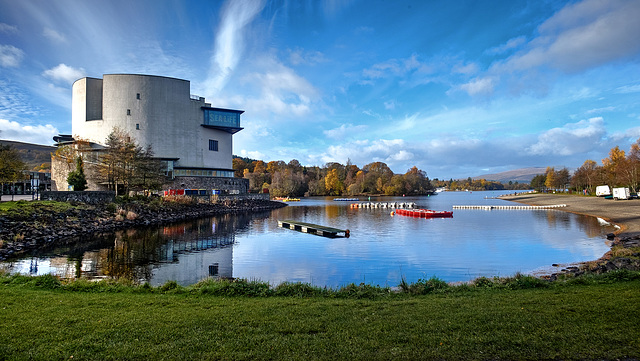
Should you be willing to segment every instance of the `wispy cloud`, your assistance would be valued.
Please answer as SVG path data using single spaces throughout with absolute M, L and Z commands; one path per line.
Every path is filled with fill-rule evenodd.
M 18 67 L 24 56 L 24 52 L 20 49 L 17 48 L 11 45 L 0 45 L 0 67 Z
M 0 32 L 9 34 L 18 32 L 18 30 L 17 26 L 11 25 L 4 23 L 0 23 Z
M 330 138 L 339 140 L 347 138 L 353 138 L 358 136 L 367 129 L 367 125 L 360 125 L 346 124 L 342 124 L 340 127 L 328 130 L 322 131 L 326 136 Z
M 43 32 L 43 36 L 44 36 L 50 40 L 55 42 L 58 43 L 64 43 L 67 41 L 65 37 L 63 35 L 56 31 L 50 28 L 44 28 Z
M 294 49 L 289 49 L 289 61 L 294 65 L 314 65 L 328 61 L 322 52 L 316 51 L 305 50 L 300 48 Z
M 502 54 L 511 50 L 519 47 L 524 44 L 526 40 L 525 36 L 519 36 L 514 38 L 510 39 L 504 44 L 488 49 L 485 53 L 492 55 L 497 55 Z
M 214 47 L 214 52 L 211 58 L 211 67 L 209 76 L 206 82 L 206 87 L 208 94 L 214 95 L 224 88 L 229 78 L 235 69 L 243 53 L 245 44 L 245 27 L 250 24 L 265 6 L 265 1 L 261 0 L 242 1 L 233 1 L 229 0 L 225 4 L 220 18 L 221 22 L 219 27 L 216 32 L 216 37 Z

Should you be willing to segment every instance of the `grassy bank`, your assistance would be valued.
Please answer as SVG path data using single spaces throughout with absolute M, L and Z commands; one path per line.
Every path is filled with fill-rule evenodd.
M 28 278 L 20 276 L 0 277 L 0 359 L 305 359 L 444 359 L 467 360 L 502 359 L 553 359 L 574 360 L 640 358 L 640 323 L 636 312 L 640 303 L 640 274 L 623 271 L 604 275 L 572 279 L 568 281 L 540 284 L 527 277 L 513 278 L 509 280 L 483 279 L 476 284 L 452 287 L 430 280 L 433 287 L 406 285 L 399 292 L 363 285 L 346 287 L 344 293 L 297 284 L 280 286 L 294 296 L 282 296 L 265 290 L 264 284 L 253 282 L 207 281 L 185 289 L 172 283 L 157 288 L 102 282 L 97 284 L 84 281 L 65 284 L 50 276 Z

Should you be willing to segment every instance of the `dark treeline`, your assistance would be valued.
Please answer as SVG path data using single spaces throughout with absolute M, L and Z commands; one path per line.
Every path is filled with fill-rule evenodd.
M 255 160 L 244 158 L 233 158 L 233 166 L 236 177 L 243 177 L 249 180 L 251 192 L 261 192 L 266 189 L 274 196 L 331 196 L 373 194 L 394 195 L 424 195 L 433 192 L 434 188 L 425 172 L 414 166 L 404 174 L 394 174 L 390 168 L 384 162 L 374 162 L 366 165 L 361 168 L 348 161 L 346 165 L 338 163 L 327 163 L 323 167 L 313 166 L 303 166 L 295 159 L 287 163 L 283 161 L 273 161 L 266 163 L 260 160 Z
M 524 190 L 532 188 L 527 182 L 523 183 L 510 181 L 506 184 L 496 181 L 491 181 L 484 179 L 476 179 L 468 178 L 465 180 L 455 180 L 451 179 L 447 181 L 435 179 L 432 182 L 436 188 L 445 188 L 452 191 L 462 191 L 466 190 L 475 191 L 504 190 Z

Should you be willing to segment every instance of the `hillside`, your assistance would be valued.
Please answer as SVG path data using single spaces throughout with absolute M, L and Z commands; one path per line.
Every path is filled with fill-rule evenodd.
M 473 179 L 482 179 L 501 182 L 502 183 L 507 183 L 510 181 L 522 183 L 530 183 L 533 178 L 534 177 L 539 174 L 544 174 L 547 168 L 541 167 L 533 167 L 531 168 L 523 168 L 499 173 L 482 175 L 481 176 L 473 177 Z
M 0 140 L 0 145 L 9 145 L 18 151 L 21 156 L 22 160 L 26 163 L 29 170 L 40 171 L 50 171 L 51 165 L 51 153 L 55 151 L 57 147 L 43 145 L 26 143 L 14 141 Z

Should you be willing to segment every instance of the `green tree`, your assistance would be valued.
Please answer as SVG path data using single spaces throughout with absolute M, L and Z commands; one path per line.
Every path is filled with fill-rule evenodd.
M 82 159 L 81 155 L 76 158 L 76 169 L 68 174 L 67 179 L 67 183 L 72 186 L 74 191 L 83 191 L 87 189 L 87 181 L 84 172 L 84 168 Z

